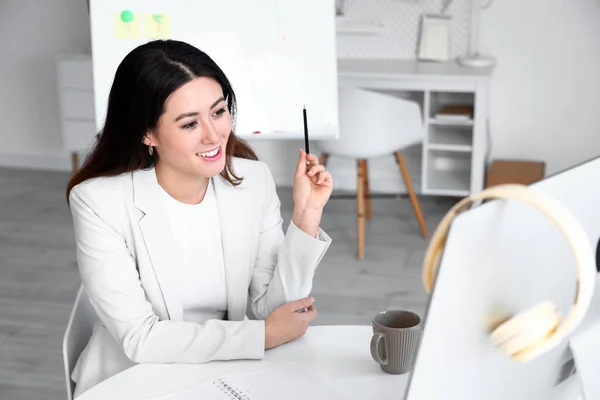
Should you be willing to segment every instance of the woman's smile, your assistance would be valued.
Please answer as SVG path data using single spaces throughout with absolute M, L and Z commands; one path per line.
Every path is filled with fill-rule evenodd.
M 216 161 L 220 159 L 222 154 L 221 148 L 220 146 L 212 150 L 205 152 L 196 153 L 197 156 L 206 161 L 210 161 L 211 162 Z

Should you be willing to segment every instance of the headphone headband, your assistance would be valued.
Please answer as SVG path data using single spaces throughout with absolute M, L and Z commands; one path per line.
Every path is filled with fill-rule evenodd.
M 587 235 L 579 222 L 564 205 L 548 195 L 524 185 L 508 184 L 491 187 L 471 196 L 464 198 L 451 208 L 441 221 L 432 237 L 424 259 L 423 272 L 423 282 L 427 292 L 431 292 L 443 248 L 445 244 L 451 223 L 456 216 L 470 208 L 476 201 L 492 199 L 515 199 L 534 206 L 556 225 L 566 239 L 575 259 L 577 270 L 577 289 L 573 305 L 564 321 L 542 342 L 519 354 L 516 358 L 523 360 L 532 358 L 552 348 L 579 325 L 585 316 L 591 302 L 594 292 L 596 273 L 595 263 L 592 249 Z

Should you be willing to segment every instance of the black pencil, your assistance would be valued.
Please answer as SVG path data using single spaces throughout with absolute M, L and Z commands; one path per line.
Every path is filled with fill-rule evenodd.
M 304 105 L 303 110 L 304 130 L 305 148 L 305 152 L 308 154 L 310 154 L 309 147 L 308 130 L 307 121 L 307 117 L 306 108 Z

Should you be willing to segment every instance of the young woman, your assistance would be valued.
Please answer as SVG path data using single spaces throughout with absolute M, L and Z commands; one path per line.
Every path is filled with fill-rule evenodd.
M 109 377 L 137 363 L 203 363 L 211 360 L 261 359 L 265 350 L 301 337 L 316 314 L 311 292 L 313 274 L 332 240 L 319 227 L 322 211 L 332 192 L 332 178 L 315 157 L 300 151 L 293 184 L 294 213 L 284 236 L 279 200 L 270 170 L 232 130 L 236 107 L 235 95 L 226 76 L 209 56 L 189 44 L 176 41 L 155 41 L 137 47 L 123 59 L 116 72 L 109 98 L 105 125 L 94 150 L 69 183 L 67 193 L 74 224 L 79 268 L 85 290 L 98 317 L 91 339 L 79 359 L 71 378 L 76 382 L 76 396 Z M 246 317 L 249 308 L 254 318 Z

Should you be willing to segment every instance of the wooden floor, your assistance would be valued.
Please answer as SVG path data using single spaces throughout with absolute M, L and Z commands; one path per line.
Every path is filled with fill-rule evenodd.
M 66 398 L 61 349 L 63 333 L 79 283 L 71 219 L 64 195 L 65 186 L 69 176 L 65 173 L 30 171 L 0 168 L 0 400 L 57 400 Z M 373 199 L 373 219 L 366 224 L 366 253 L 364 261 L 356 261 L 356 220 L 355 201 L 348 199 L 332 199 L 328 204 L 322 224 L 334 242 L 316 273 L 313 294 L 320 313 L 314 324 L 369 324 L 373 315 L 386 308 L 401 307 L 423 313 L 426 297 L 421 285 L 421 264 L 427 244 L 421 237 L 419 228 L 408 199 Z M 452 199 L 428 198 L 420 202 L 431 234 L 452 203 Z M 290 189 L 279 189 L 284 219 L 289 220 L 292 206 Z

